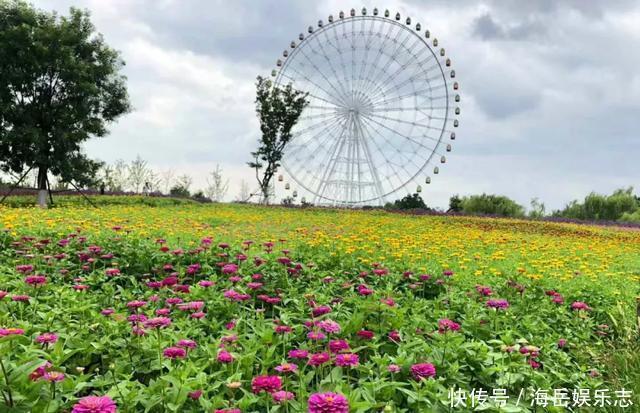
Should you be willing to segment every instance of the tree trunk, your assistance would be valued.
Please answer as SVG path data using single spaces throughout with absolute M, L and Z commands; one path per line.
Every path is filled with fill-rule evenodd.
M 40 167 L 38 170 L 38 175 L 37 179 L 38 187 L 38 195 L 37 193 L 38 206 L 42 208 L 47 208 L 47 169 L 44 167 Z

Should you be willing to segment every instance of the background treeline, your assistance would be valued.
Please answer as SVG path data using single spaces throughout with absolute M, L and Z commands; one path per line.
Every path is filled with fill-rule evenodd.
M 582 200 L 574 200 L 567 204 L 563 209 L 547 212 L 545 204 L 536 198 L 532 199 L 528 208 L 505 196 L 490 194 L 471 195 L 463 196 L 455 195 L 450 198 L 449 208 L 445 211 L 438 212 L 457 213 L 467 215 L 478 215 L 521 218 L 527 217 L 536 219 L 549 218 L 562 218 L 571 220 L 602 221 L 633 222 L 640 223 L 640 197 L 633 192 L 633 187 L 615 190 L 611 195 L 598 194 L 594 192 L 590 193 Z M 428 207 L 418 193 L 407 196 L 392 203 L 385 205 L 385 209 L 398 210 L 416 210 L 414 209 L 437 211 Z

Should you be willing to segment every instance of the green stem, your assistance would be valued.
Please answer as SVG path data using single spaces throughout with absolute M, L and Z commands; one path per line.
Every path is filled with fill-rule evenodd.
M 14 406 L 13 401 L 9 378 L 7 373 L 3 362 L 1 358 L 0 359 L 0 366 L 2 370 L 5 379 L 7 390 L 8 401 L 8 405 L 9 407 L 13 407 Z

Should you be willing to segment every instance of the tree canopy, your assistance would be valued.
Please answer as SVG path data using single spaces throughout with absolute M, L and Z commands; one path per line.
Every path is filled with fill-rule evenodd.
M 82 143 L 91 138 L 105 136 L 108 132 L 107 126 L 130 109 L 125 77 L 119 73 L 124 64 L 118 52 L 107 45 L 92 23 L 88 11 L 71 8 L 68 16 L 60 16 L 55 13 L 39 10 L 20 0 L 0 0 L 0 170 L 21 175 L 27 169 L 38 169 L 38 189 L 45 189 L 49 172 L 61 180 L 84 185 L 91 183 L 99 166 L 98 162 L 88 158 L 82 151 Z
M 256 112 L 260 122 L 261 135 L 257 150 L 251 153 L 254 160 L 248 163 L 250 167 L 255 169 L 257 180 L 261 190 L 264 203 L 268 202 L 272 180 L 281 164 L 285 148 L 292 139 L 292 130 L 308 102 L 306 93 L 296 90 L 290 85 L 283 87 L 276 86 L 269 80 L 259 76 L 256 85 Z

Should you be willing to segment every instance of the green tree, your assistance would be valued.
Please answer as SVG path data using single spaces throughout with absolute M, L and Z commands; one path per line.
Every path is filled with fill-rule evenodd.
M 562 210 L 554 212 L 554 216 L 558 216 L 568 218 L 586 220 L 607 220 L 611 221 L 620 220 L 624 217 L 633 216 L 640 208 L 640 203 L 637 198 L 633 193 L 633 187 L 615 190 L 611 195 L 604 195 L 593 192 L 587 195 L 582 202 L 575 200 L 571 202 Z
M 449 210 L 446 212 L 453 212 L 457 213 L 462 211 L 462 201 L 460 197 L 456 194 L 450 198 L 449 205 Z
M 422 198 L 417 192 L 413 194 L 409 194 L 399 200 L 395 200 L 393 204 L 387 204 L 385 208 L 394 209 L 406 210 L 411 209 L 429 209 Z
M 524 207 L 518 204 L 514 201 L 505 196 L 495 195 L 494 194 L 484 194 L 467 196 L 463 197 L 461 201 L 462 211 L 467 214 L 478 215 L 494 215 L 508 217 L 520 217 L 524 216 Z
M 264 203 L 268 203 L 272 180 L 281 164 L 285 148 L 292 138 L 292 129 L 297 122 L 302 112 L 307 105 L 307 93 L 295 90 L 291 85 L 280 87 L 276 86 L 269 80 L 258 76 L 256 86 L 256 112 L 260 123 L 261 135 L 257 150 L 250 153 L 255 161 L 248 162 L 248 166 L 255 169 L 256 179 L 259 185 Z
M 542 202 L 536 197 L 531 200 L 530 205 L 531 208 L 528 214 L 529 218 L 539 219 L 544 217 L 545 216 L 546 208 L 544 203 Z
M 124 64 L 118 52 L 108 46 L 92 24 L 88 11 L 71 8 L 68 16 L 59 16 L 55 13 L 39 10 L 21 0 L 0 0 L 0 170 L 21 174 L 26 170 L 37 170 L 38 201 L 41 206 L 46 206 L 47 175 L 52 173 L 63 182 L 74 182 L 81 186 L 92 185 L 100 163 L 89 158 L 82 152 L 82 143 L 93 137 L 102 137 L 108 133 L 107 125 L 130 109 L 124 76 L 118 73 Z

